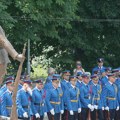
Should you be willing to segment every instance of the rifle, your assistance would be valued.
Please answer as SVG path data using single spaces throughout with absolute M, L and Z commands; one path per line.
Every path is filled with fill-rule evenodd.
M 13 103 L 11 113 L 10 120 L 18 120 L 18 117 L 16 107 L 16 98 L 18 87 L 19 82 L 22 70 L 22 66 L 23 66 L 24 61 L 25 60 L 21 61 L 18 69 L 16 78 L 15 79 L 15 86 L 13 92 L 12 101 Z M 25 56 L 26 48 L 26 44 L 24 44 L 23 53 L 22 52 L 23 56 Z

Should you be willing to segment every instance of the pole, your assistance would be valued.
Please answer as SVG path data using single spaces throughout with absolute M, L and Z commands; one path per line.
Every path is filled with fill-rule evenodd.
M 28 55 L 27 64 L 27 72 L 30 77 L 31 66 L 30 68 L 30 39 L 28 39 L 28 48 L 27 57 Z

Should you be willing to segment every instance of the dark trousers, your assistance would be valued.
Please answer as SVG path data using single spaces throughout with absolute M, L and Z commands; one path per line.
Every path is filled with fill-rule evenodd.
M 60 113 L 55 113 L 55 115 L 53 115 L 49 112 L 46 114 L 48 115 L 48 119 L 51 120 L 60 120 Z
M 41 118 L 36 118 L 34 115 L 32 120 L 43 120 L 44 117 L 42 116 L 39 117 Z
M 109 112 L 110 116 L 110 120 L 111 120 L 115 119 L 115 115 L 116 111 L 115 109 L 110 109 Z
M 68 119 L 69 113 L 69 111 L 68 110 L 64 110 L 64 113 L 62 115 L 61 120 L 70 120 Z
M 103 112 L 100 108 L 99 110 L 95 110 L 91 112 L 91 120 L 98 120 L 99 119 L 100 120 L 104 120 L 103 113 Z
M 115 120 L 120 120 L 120 110 L 118 111 L 116 111 L 115 118 Z
M 73 113 L 75 114 L 71 115 L 70 116 L 70 111 L 68 115 L 68 120 L 78 120 L 78 111 L 74 111 Z
M 82 108 L 81 115 L 82 113 L 82 120 L 87 120 L 89 112 L 89 108 Z
M 80 113 L 78 113 L 78 120 L 82 120 L 82 114 Z

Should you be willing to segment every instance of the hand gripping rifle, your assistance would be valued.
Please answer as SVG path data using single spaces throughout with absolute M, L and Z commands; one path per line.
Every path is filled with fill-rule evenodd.
M 14 87 L 12 99 L 13 104 L 12 107 L 11 113 L 10 120 L 18 120 L 18 118 L 16 106 L 16 98 L 18 87 L 19 82 L 22 70 L 22 67 L 25 59 L 23 59 L 20 63 L 17 73 L 17 75 L 15 79 L 15 85 L 14 83 L 15 86 Z M 26 44 L 24 44 L 23 53 L 22 52 L 23 56 L 25 56 L 26 48 Z

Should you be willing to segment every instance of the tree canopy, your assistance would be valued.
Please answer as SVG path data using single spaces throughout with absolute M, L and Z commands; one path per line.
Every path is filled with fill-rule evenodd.
M 120 1 L 118 0 L 113 1 L 111 0 L 105 1 L 107 0 L 102 0 L 98 1 L 94 0 L 85 0 L 87 1 L 81 0 L 23 0 L 25 1 L 17 0 L 10 0 L 12 1 L 4 0 L 0 0 L 0 22 L 1 26 L 5 29 L 8 38 L 18 52 L 22 52 L 23 43 L 27 42 L 28 38 L 31 42 L 31 61 L 35 56 L 39 56 L 44 54 L 48 58 L 52 59 L 51 67 L 52 66 L 60 70 L 63 69 L 73 69 L 75 60 L 81 60 L 84 66 L 87 70 L 91 70 L 96 63 L 96 59 L 99 57 L 104 57 L 106 66 L 118 67 L 120 63 L 119 59 L 120 59 L 119 53 L 120 43 Z M 48 49 L 51 45 L 52 49 L 44 53 L 43 51 L 44 49 Z M 13 63 L 14 65 L 17 63 Z

